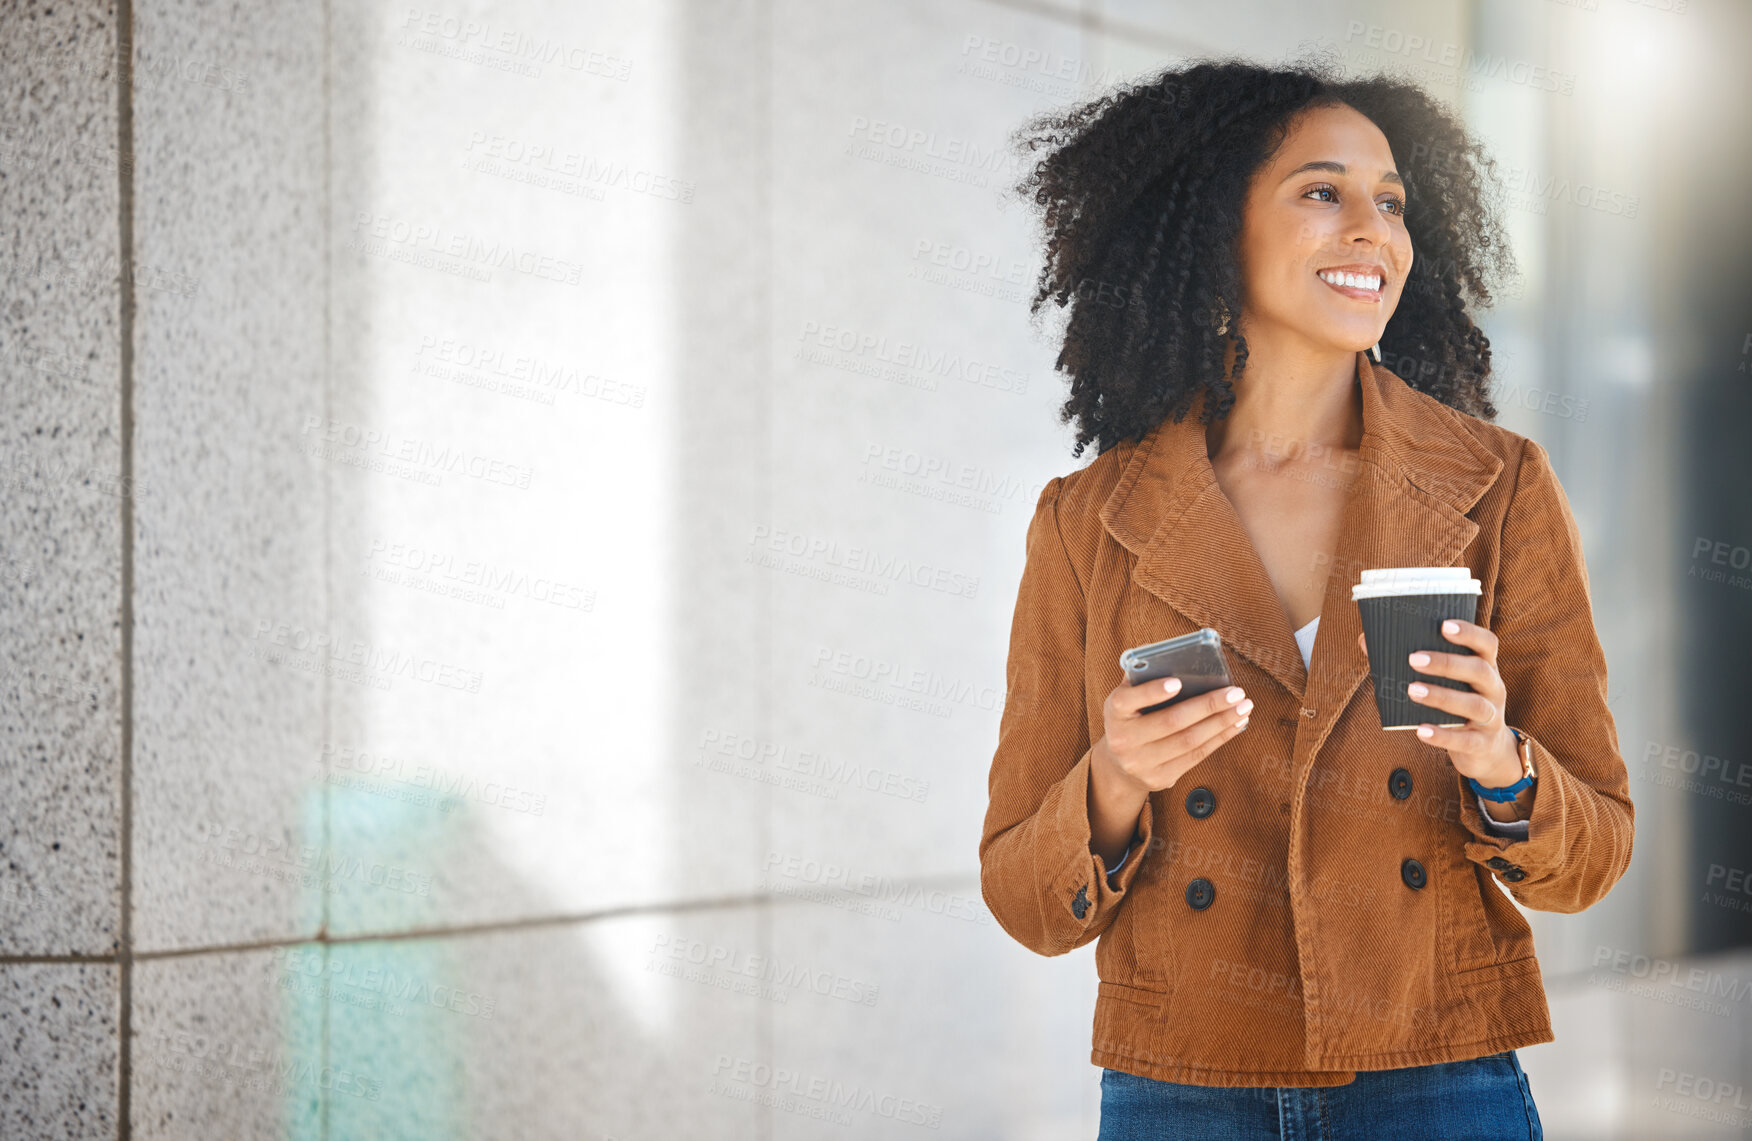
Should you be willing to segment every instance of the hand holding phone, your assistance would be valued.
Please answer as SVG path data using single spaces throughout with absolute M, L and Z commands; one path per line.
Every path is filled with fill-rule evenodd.
M 1097 756 L 1134 800 L 1173 786 L 1184 774 L 1245 728 L 1254 703 L 1231 683 L 1231 674 L 1216 631 L 1206 628 L 1190 635 L 1128 650 L 1120 659 L 1127 680 L 1110 692 L 1103 707 L 1105 734 L 1095 747 Z M 1106 781 L 1097 781 L 1102 788 L 1113 787 Z

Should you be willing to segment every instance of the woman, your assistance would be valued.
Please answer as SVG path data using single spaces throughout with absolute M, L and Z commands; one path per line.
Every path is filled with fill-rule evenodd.
M 1470 318 L 1508 258 L 1483 199 L 1485 159 L 1450 114 L 1412 86 L 1384 79 L 1345 82 L 1320 70 L 1205 61 L 1043 121 L 1029 146 L 1050 149 L 1023 185 L 1045 212 L 1048 257 L 1034 305 L 1073 300 L 1058 365 L 1072 377 L 1064 414 L 1098 458 L 1044 486 L 1032 520 L 1010 642 L 1006 696 L 980 849 L 983 897 L 1007 933 L 1044 956 L 1097 941 L 1098 991 L 1091 1060 L 1103 1068 L 1101 1138 L 1539 1138 L 1543 1131 L 1515 1048 L 1554 1040 L 1530 927 L 1516 906 L 1575 913 L 1603 898 L 1629 865 L 1634 822 L 1575 521 L 1544 449 L 1492 422 L 1489 343 Z M 1431 717 L 1416 733 L 1382 731 L 1352 587 L 1368 567 L 1465 566 L 1483 585 L 1477 620 L 1444 626 L 1449 643 L 1410 655 L 1419 672 L 1470 687 L 1410 686 Z M 1235 685 L 1143 715 L 1177 684 L 1124 685 L 1120 652 L 1209 626 L 1221 633 Z

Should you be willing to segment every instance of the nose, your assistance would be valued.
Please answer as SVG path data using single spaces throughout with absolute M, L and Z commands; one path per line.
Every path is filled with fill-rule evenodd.
M 1376 202 L 1371 199 L 1357 199 L 1353 198 L 1344 213 L 1344 226 L 1346 239 L 1353 244 L 1366 243 L 1376 246 L 1385 246 L 1392 236 L 1392 228 Z

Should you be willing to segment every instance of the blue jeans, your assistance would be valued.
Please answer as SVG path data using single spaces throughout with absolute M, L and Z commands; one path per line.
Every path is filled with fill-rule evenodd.
M 1160 1081 L 1104 1067 L 1101 1082 L 1099 1141 L 1377 1141 L 1414 1138 L 1423 1141 L 1542 1141 L 1543 1133 L 1528 1081 L 1513 1049 L 1477 1059 L 1375 1071 L 1359 1071 L 1353 1083 L 1328 1087 L 1211 1087 Z

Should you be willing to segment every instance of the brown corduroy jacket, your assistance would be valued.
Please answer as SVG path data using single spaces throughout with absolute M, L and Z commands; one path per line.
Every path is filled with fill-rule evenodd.
M 1608 700 L 1606 662 L 1594 627 L 1581 539 L 1547 452 L 1532 440 L 1444 405 L 1358 353 L 1364 434 L 1334 558 L 1311 571 L 1327 578 L 1311 668 L 1305 668 L 1280 601 L 1209 461 L 1199 408 L 1046 483 L 1027 531 L 1026 556 L 1010 637 L 1006 693 L 979 851 L 984 899 L 1004 930 L 1035 953 L 1058 956 L 1098 939 L 1092 1063 L 1150 1078 L 1211 1086 L 1327 1086 L 1352 1082 L 1356 1072 L 1461 1060 L 1554 1040 L 1530 927 L 1518 907 L 1573 914 L 1598 902 L 1624 874 L 1632 854 L 1634 811 Z M 1483 583 L 1477 620 L 1496 634 L 1509 723 L 1531 738 L 1537 780 L 1526 840 L 1494 834 L 1446 751 L 1380 725 L 1351 588 L 1366 567 L 1465 566 Z M 1167 789 L 1153 793 L 1114 881 L 1091 848 L 1087 788 L 1106 695 L 1122 681 L 1121 651 L 1208 626 L 1219 632 L 1236 681 L 1256 703 L 1248 727 Z

